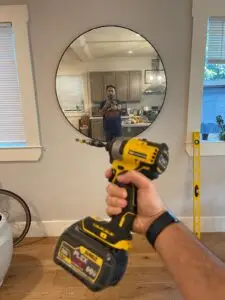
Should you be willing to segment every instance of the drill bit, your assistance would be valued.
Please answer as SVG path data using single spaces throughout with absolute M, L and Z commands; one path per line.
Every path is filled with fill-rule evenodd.
M 106 144 L 98 140 L 92 139 L 93 140 L 88 140 L 76 138 L 76 141 L 82 143 L 92 146 L 97 147 L 105 147 L 106 145 Z

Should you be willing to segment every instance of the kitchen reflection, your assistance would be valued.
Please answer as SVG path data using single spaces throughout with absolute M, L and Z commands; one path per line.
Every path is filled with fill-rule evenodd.
M 56 91 L 60 106 L 67 119 L 75 128 L 88 137 L 105 141 L 118 136 L 132 137 L 138 135 L 151 125 L 157 117 L 164 102 L 166 89 L 166 78 L 162 63 L 157 52 L 145 39 L 135 32 L 123 28 L 110 26 L 108 27 L 102 27 L 89 31 L 74 41 L 66 50 L 59 64 L 56 79 Z

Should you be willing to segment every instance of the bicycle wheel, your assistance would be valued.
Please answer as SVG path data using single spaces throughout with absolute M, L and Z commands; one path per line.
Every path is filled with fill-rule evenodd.
M 24 200 L 21 197 L 14 193 L 8 190 L 2 189 L 0 189 L 0 212 L 4 214 L 12 228 L 13 237 L 13 241 L 14 247 L 21 243 L 27 234 L 30 228 L 31 222 L 31 215 L 30 210 L 28 206 Z

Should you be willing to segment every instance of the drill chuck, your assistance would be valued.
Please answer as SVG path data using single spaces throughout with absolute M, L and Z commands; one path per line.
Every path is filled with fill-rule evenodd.
M 102 148 L 100 147 L 105 147 L 106 145 L 106 144 L 98 140 L 94 139 L 90 140 L 80 139 L 76 138 L 75 140 L 78 142 L 86 144 L 92 146 Z
M 95 147 L 102 148 L 104 147 L 109 153 L 110 158 L 110 162 L 112 162 L 114 160 L 121 160 L 122 158 L 122 154 L 123 146 L 125 145 L 126 141 L 126 139 L 122 138 L 118 138 L 111 141 L 107 143 L 106 142 L 102 142 L 98 140 L 94 139 L 91 140 L 81 139 L 76 138 L 76 141 L 80 143 L 89 145 Z

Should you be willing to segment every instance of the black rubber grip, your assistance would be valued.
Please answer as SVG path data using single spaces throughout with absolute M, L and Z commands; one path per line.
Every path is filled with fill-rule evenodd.
M 134 219 L 135 219 L 137 212 L 137 188 L 132 184 L 127 184 L 127 185 L 119 183 L 120 182 L 116 182 L 114 183 L 120 187 L 125 188 L 127 192 L 127 206 L 122 210 L 121 214 L 112 217 L 111 222 L 110 220 L 111 225 L 115 228 L 123 228 L 128 234 L 132 231 Z

